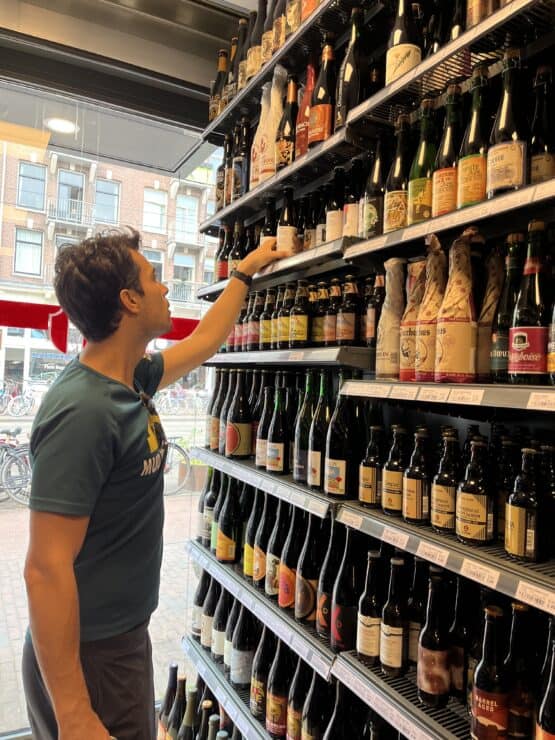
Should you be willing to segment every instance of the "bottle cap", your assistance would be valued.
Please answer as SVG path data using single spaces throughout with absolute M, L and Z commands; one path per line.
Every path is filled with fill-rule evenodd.
M 503 611 L 500 607 L 493 605 L 488 605 L 485 609 L 486 617 L 497 618 L 503 618 Z
M 514 233 L 507 235 L 506 240 L 506 242 L 509 244 L 517 243 L 525 241 L 525 237 L 524 234 L 520 233 Z
M 519 602 L 513 602 L 511 603 L 512 609 L 513 611 L 526 612 L 528 612 L 530 608 L 529 606 L 523 603 Z
M 522 448 L 521 452 L 524 454 L 536 455 L 538 451 L 532 448 Z
M 391 565 L 399 566 L 403 566 L 405 562 L 403 558 L 397 557 L 392 557 L 390 561 Z
M 370 550 L 372 551 L 368 551 L 368 559 L 380 559 L 381 557 L 379 550 Z
M 529 222 L 528 228 L 528 232 L 542 231 L 545 230 L 545 222 L 538 220 L 533 220 Z

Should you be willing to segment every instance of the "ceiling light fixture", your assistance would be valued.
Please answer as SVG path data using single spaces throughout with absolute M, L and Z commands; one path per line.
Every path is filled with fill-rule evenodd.
M 68 119 L 55 117 L 45 119 L 44 123 L 47 128 L 53 132 L 67 135 L 75 133 L 79 130 L 78 126 L 73 122 Z

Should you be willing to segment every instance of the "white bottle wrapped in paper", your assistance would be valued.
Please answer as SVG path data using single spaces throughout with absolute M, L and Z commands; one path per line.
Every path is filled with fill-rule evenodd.
M 377 331 L 376 362 L 376 378 L 399 380 L 400 358 L 400 325 L 405 306 L 403 285 L 404 281 L 404 266 L 407 260 L 400 258 L 391 258 L 384 263 L 386 274 L 386 293 Z
M 261 134 L 260 143 L 260 164 L 259 181 L 262 182 L 276 173 L 276 153 L 275 144 L 277 133 L 281 119 L 283 115 L 283 103 L 287 81 L 287 71 L 283 66 L 277 65 L 274 70 L 271 88 L 269 111 Z
M 449 254 L 449 275 L 445 295 L 438 316 L 437 324 L 435 370 L 434 378 L 436 382 L 470 383 L 476 380 L 477 325 L 472 292 L 472 279 L 470 255 L 470 239 L 478 230 L 474 227 L 470 227 L 452 243 Z
M 487 261 L 488 279 L 481 311 L 478 321 L 478 345 L 476 373 L 478 382 L 489 382 L 491 378 L 491 361 L 490 357 L 492 342 L 492 327 L 504 280 L 504 263 L 503 258 L 499 251 L 494 250 Z
M 437 318 L 445 293 L 447 278 L 447 258 L 436 235 L 431 235 L 429 239 L 426 266 L 426 280 L 424 294 L 419 309 L 416 327 L 415 378 L 417 382 L 434 382 L 436 342 Z
M 419 309 L 424 293 L 426 281 L 426 258 L 420 258 L 409 263 L 407 270 L 407 304 L 400 325 L 400 365 L 399 380 L 404 381 L 415 381 L 416 330 Z
M 262 85 L 261 108 L 259 123 L 253 138 L 253 142 L 251 147 L 250 168 L 250 174 L 249 189 L 252 190 L 260 181 L 260 148 L 262 133 L 265 127 L 270 107 L 270 98 L 271 86 L 269 82 Z

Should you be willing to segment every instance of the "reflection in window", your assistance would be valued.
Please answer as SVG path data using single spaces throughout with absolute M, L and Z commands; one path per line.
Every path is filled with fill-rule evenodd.
M 83 215 L 84 177 L 83 173 L 74 172 L 66 170 L 59 170 L 57 214 L 56 217 L 61 220 L 79 223 L 82 221 Z
M 178 193 L 176 201 L 176 240 L 186 242 L 197 243 L 198 239 L 198 230 L 199 200 L 197 197 Z
M 27 275 L 40 276 L 42 272 L 42 252 L 43 236 L 42 232 L 29 230 L 20 228 L 16 228 L 15 250 L 14 261 L 14 272 Z
M 143 228 L 148 231 L 161 232 L 165 231 L 166 223 L 167 201 L 167 196 L 166 192 L 148 188 L 145 188 L 144 195 Z
M 46 170 L 45 166 L 33 164 L 28 162 L 19 162 L 19 174 L 17 200 L 17 206 L 24 208 L 42 211 L 45 206 Z
M 120 187 L 119 183 L 104 179 L 97 178 L 96 183 L 95 212 L 95 221 L 110 224 L 115 224 L 118 222 L 119 200 L 119 191 Z
M 208 285 L 213 283 L 214 275 L 214 258 L 205 257 L 204 261 L 203 278 L 203 283 Z
M 185 281 L 192 281 L 193 279 L 195 265 L 193 256 L 184 254 L 177 251 L 174 256 L 174 279 Z
M 157 280 L 161 282 L 163 278 L 163 257 L 161 252 L 156 250 L 143 249 L 142 253 L 146 259 L 150 262 L 155 269 L 156 273 Z

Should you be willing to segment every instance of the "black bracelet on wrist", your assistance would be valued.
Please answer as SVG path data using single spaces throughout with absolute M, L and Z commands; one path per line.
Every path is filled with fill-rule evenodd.
M 252 276 L 246 274 L 236 269 L 231 272 L 230 276 L 235 278 L 241 281 L 249 288 L 251 287 L 253 279 Z

